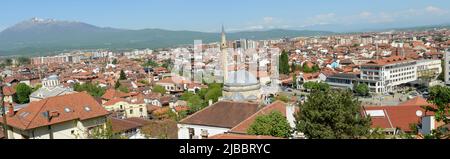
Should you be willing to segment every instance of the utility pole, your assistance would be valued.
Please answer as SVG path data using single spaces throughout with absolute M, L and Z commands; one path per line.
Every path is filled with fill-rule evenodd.
M 7 139 L 8 139 L 7 121 L 6 116 L 6 109 L 4 105 L 4 99 L 3 86 L 3 82 L 1 82 L 0 85 L 0 99 L 1 99 L 0 103 L 0 107 L 2 111 L 3 125 L 2 123 L 4 134 L 4 138 Z

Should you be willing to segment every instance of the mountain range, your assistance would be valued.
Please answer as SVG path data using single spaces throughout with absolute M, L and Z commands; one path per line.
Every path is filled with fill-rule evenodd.
M 175 31 L 159 29 L 149 29 L 135 30 L 100 27 L 81 22 L 61 21 L 50 19 L 44 19 L 34 18 L 29 20 L 21 22 L 0 32 L 0 56 L 13 55 L 42 55 L 58 51 L 77 49 L 118 49 L 161 48 L 184 44 L 193 44 L 194 40 L 203 40 L 204 43 L 220 41 L 220 33 L 212 33 L 192 31 Z M 287 37 L 326 35 L 334 34 L 333 32 L 323 31 L 297 30 L 291 30 L 273 29 L 275 30 L 255 31 L 246 31 L 227 33 L 228 39 L 233 40 L 241 39 L 241 38 L 258 40 Z

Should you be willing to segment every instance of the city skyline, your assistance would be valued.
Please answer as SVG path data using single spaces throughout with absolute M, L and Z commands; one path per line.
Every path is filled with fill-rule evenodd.
M 34 17 L 73 21 L 79 21 L 103 27 L 109 27 L 127 29 L 137 29 L 156 28 L 172 30 L 185 30 L 209 32 L 220 32 L 220 25 L 224 24 L 228 31 L 283 29 L 306 30 L 323 30 L 339 32 L 352 31 L 361 31 L 367 29 L 381 29 L 401 27 L 409 27 L 444 24 L 450 23 L 449 9 L 450 5 L 443 0 L 423 1 L 388 1 L 384 0 L 375 2 L 361 1 L 330 2 L 318 1 L 310 2 L 286 0 L 282 2 L 266 1 L 250 1 L 240 2 L 232 0 L 225 3 L 217 1 L 198 1 L 194 2 L 181 0 L 165 1 L 145 1 L 137 0 L 132 2 L 117 0 L 112 2 L 103 0 L 91 1 L 65 1 L 43 0 L 38 2 L 18 0 L 20 1 L 0 2 L 0 30 L 3 30 L 17 23 Z

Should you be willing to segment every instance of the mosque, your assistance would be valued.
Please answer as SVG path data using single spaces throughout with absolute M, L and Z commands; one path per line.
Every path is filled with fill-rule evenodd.
M 263 102 L 267 96 L 268 90 L 275 90 L 274 93 L 277 93 L 278 89 L 270 89 L 265 87 L 267 86 L 262 86 L 258 78 L 253 74 L 248 71 L 247 68 L 238 68 L 237 66 L 233 67 L 236 69 L 230 71 L 229 59 L 230 55 L 227 44 L 225 31 L 222 25 L 221 43 L 220 50 L 221 48 L 222 58 L 221 56 L 223 66 L 222 68 L 224 85 L 223 92 L 223 100 L 226 100 L 240 102 Z M 234 62 L 236 66 L 237 58 L 235 56 Z M 276 85 L 276 83 L 272 81 L 272 86 Z

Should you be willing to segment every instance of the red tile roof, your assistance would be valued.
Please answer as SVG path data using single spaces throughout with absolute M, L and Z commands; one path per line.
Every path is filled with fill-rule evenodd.
M 134 129 L 136 129 L 142 127 L 143 125 L 137 122 L 129 121 L 130 120 L 125 120 L 114 118 L 109 118 L 110 122 L 111 120 L 112 129 L 113 133 L 119 133 Z
M 11 96 L 15 94 L 16 93 L 15 89 L 11 86 L 6 86 L 4 87 L 3 88 L 3 94 L 6 96 Z
M 391 56 L 393 57 L 384 58 L 382 59 L 369 61 L 367 64 L 363 64 L 363 66 L 382 66 L 390 64 L 392 64 L 400 62 L 412 61 L 411 60 L 405 57 L 397 56 Z
M 111 100 L 115 98 L 123 98 L 130 97 L 134 95 L 138 95 L 137 94 L 131 93 L 125 93 L 118 91 L 114 89 L 108 89 L 102 97 L 102 99 L 109 100 Z
M 286 116 L 286 103 L 279 101 L 277 101 L 263 108 L 248 118 L 243 121 L 233 128 L 232 127 L 231 132 L 236 133 L 245 134 L 247 133 L 247 129 L 251 126 L 258 116 L 265 115 L 269 114 L 275 111 L 281 112 L 280 113 L 284 116 Z
M 125 102 L 125 99 L 121 98 L 115 98 L 111 100 L 110 100 L 103 104 L 105 106 L 111 106 L 119 102 Z
M 180 121 L 179 123 L 184 124 L 200 125 L 217 127 L 228 128 L 232 128 L 258 111 L 259 105 L 254 103 L 225 101 L 221 101 L 214 104 Z
M 416 105 L 401 105 L 397 106 L 368 106 L 364 107 L 364 111 L 363 114 L 367 116 L 368 116 L 367 111 L 378 111 L 383 112 L 381 116 L 375 116 L 371 117 L 372 119 L 372 128 L 384 128 L 382 129 L 391 128 L 399 128 L 404 131 L 411 131 L 410 125 L 413 124 L 418 124 L 421 118 L 416 115 L 417 110 L 418 111 L 422 111 L 423 115 L 427 115 L 431 115 L 432 113 L 431 112 L 427 112 L 427 114 L 425 114 L 425 110 L 420 106 Z
M 30 103 L 28 106 L 22 109 L 15 113 L 15 115 L 11 117 L 7 116 L 7 123 L 11 126 L 23 130 L 27 130 L 36 128 L 55 124 L 69 121 L 74 120 L 85 120 L 105 116 L 109 114 L 92 96 L 85 92 L 80 92 L 82 93 L 77 93 L 60 96 L 52 97 L 39 101 Z M 46 111 L 50 112 L 49 114 L 54 117 L 50 121 L 43 115 Z

